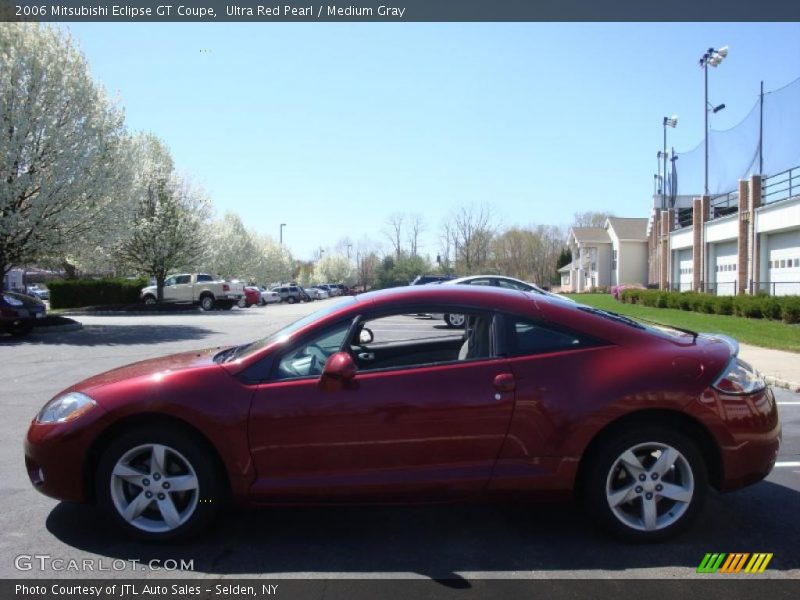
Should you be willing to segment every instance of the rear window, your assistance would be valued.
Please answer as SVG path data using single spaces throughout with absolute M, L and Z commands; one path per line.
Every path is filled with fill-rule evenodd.
M 197 282 L 209 282 L 213 281 L 213 277 L 211 275 L 205 274 L 198 274 L 197 277 Z
M 557 328 L 549 324 L 545 325 L 534 321 L 515 317 L 508 319 L 507 331 L 509 344 L 509 351 L 512 356 L 523 356 L 576 349 L 598 345 L 598 341 L 581 334 Z

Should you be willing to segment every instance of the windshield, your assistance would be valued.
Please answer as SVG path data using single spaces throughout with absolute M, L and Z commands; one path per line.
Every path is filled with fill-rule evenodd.
M 316 320 L 320 319 L 338 310 L 346 304 L 350 304 L 356 302 L 356 297 L 343 297 L 337 301 L 298 320 L 278 330 L 266 337 L 244 345 L 228 349 L 221 352 L 214 357 L 217 362 L 227 362 L 247 356 L 273 343 L 281 343 L 293 335 L 293 333 Z

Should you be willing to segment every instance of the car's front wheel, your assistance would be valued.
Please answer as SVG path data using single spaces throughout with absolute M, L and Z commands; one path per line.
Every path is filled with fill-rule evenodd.
M 597 522 L 612 533 L 630 541 L 656 541 L 672 536 L 686 527 L 699 514 L 705 499 L 708 483 L 707 467 L 701 453 L 693 441 L 677 431 L 663 427 L 650 426 L 619 436 L 595 449 L 595 456 L 590 456 L 585 477 L 584 497 L 588 509 Z
M 247 305 L 246 298 L 243 297 L 238 301 L 237 306 L 240 308 L 247 308 Z
M 143 539 L 156 540 L 172 539 L 195 533 L 206 527 L 219 511 L 222 495 L 215 459 L 206 448 L 191 436 L 171 428 L 159 427 L 146 427 L 128 432 L 114 440 L 102 456 L 98 466 L 96 480 L 96 493 L 99 504 L 115 523 L 130 535 Z
M 465 315 L 461 314 L 444 314 L 444 320 L 446 324 L 450 328 L 463 328 L 466 320 Z
M 287 296 L 289 297 L 285 300 L 290 304 L 294 304 L 296 300 L 294 296 Z

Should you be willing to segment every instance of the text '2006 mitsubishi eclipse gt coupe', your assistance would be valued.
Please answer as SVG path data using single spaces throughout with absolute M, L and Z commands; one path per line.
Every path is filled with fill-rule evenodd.
M 737 343 L 726 337 L 656 329 L 616 314 L 521 291 L 469 286 L 417 286 L 364 294 L 330 305 L 261 340 L 241 346 L 180 354 L 133 364 L 90 378 L 63 391 L 45 405 L 31 423 L 25 444 L 25 461 L 32 484 L 41 492 L 62 500 L 93 502 L 126 532 L 148 539 L 174 538 L 202 530 L 224 504 L 247 505 L 335 502 L 357 503 L 460 500 L 482 497 L 555 498 L 578 494 L 596 522 L 624 539 L 649 541 L 664 538 L 684 528 L 700 511 L 709 485 L 727 492 L 762 480 L 774 466 L 780 441 L 780 427 L 774 395 L 758 374 L 737 356 Z M 451 330 L 440 322 L 414 316 L 435 313 L 465 314 L 465 330 Z

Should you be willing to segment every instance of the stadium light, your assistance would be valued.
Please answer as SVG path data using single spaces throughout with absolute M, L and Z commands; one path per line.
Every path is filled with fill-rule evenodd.
M 708 144 L 709 132 L 709 120 L 708 122 L 709 108 L 714 114 L 725 108 L 724 103 L 716 107 L 711 106 L 708 100 L 708 65 L 717 68 L 728 55 L 729 51 L 729 46 L 723 46 L 717 50 L 710 48 L 702 55 L 699 61 L 699 65 L 704 71 L 704 79 L 705 101 L 704 105 L 705 125 L 705 175 L 704 194 L 709 196 L 708 173 L 708 154 L 709 148 Z

